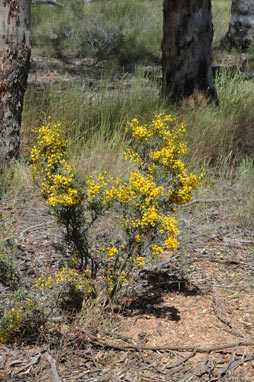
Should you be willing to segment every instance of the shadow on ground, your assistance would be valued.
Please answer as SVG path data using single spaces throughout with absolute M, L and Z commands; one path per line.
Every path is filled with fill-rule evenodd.
M 151 315 L 157 318 L 166 318 L 169 320 L 178 322 L 181 319 L 179 310 L 173 306 L 162 306 L 163 299 L 167 294 L 172 293 L 182 294 L 186 296 L 193 296 L 201 293 L 200 289 L 190 283 L 188 279 L 181 277 L 178 273 L 174 274 L 167 269 L 165 270 L 158 269 L 160 270 L 151 269 L 153 270 L 144 270 L 140 273 L 140 277 L 142 280 L 140 284 L 140 288 L 136 293 L 132 300 L 124 309 L 121 314 L 126 317 L 142 315 Z

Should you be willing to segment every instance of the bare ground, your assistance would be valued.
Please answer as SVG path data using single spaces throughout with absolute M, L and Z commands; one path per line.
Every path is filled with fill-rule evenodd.
M 173 255 L 165 253 L 157 265 L 146 269 L 141 272 L 134 294 L 127 300 L 122 308 L 104 316 L 105 322 L 92 321 L 88 324 L 82 320 L 73 324 L 63 320 L 58 325 L 57 338 L 44 342 L 38 341 L 32 345 L 0 345 L 0 373 L 1 381 L 69 381 L 182 381 L 254 381 L 254 299 L 254 233 L 252 229 L 237 225 L 231 218 L 233 205 L 236 210 L 243 201 L 234 199 L 230 190 L 224 201 L 202 197 L 206 202 L 198 202 L 186 207 L 181 218 L 182 243 L 178 252 Z M 1 204 L 2 216 L 15 218 L 12 229 L 17 241 L 21 272 L 33 280 L 45 269 L 57 267 L 58 258 L 50 243 L 59 241 L 59 233 L 48 214 L 43 202 L 35 197 L 30 200 L 31 191 L 21 199 L 16 200 L 11 207 L 5 200 Z

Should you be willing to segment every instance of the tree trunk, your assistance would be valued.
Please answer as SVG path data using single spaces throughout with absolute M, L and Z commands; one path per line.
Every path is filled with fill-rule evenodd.
M 164 0 L 163 9 L 164 16 L 163 23 L 162 58 L 163 80 L 163 95 L 170 96 L 174 99 L 190 96 L 195 90 L 201 90 L 205 92 L 212 98 L 217 99 L 217 95 L 213 80 L 212 67 L 212 46 L 213 30 L 211 10 L 211 0 Z
M 231 47 L 235 46 L 245 51 L 250 45 L 254 43 L 254 0 L 232 0 L 231 19 L 229 25 L 229 29 L 223 41 L 227 46 Z
M 19 155 L 20 138 L 21 116 L 22 111 L 24 94 L 26 89 L 28 73 L 29 72 L 31 48 L 30 37 L 30 20 L 31 0 L 0 0 L 0 161 L 2 162 Z

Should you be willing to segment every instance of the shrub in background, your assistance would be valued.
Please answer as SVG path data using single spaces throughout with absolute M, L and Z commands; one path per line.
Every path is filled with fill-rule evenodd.
M 31 298 L 27 297 L 27 293 L 21 290 L 10 299 L 9 299 L 0 313 L 0 343 L 6 343 L 21 340 L 37 341 L 42 332 L 42 328 L 47 320 L 47 317 L 44 310 L 43 303 L 35 298 Z
M 11 235 L 10 237 L 10 232 L 13 227 L 15 220 L 13 212 L 15 211 L 14 205 L 9 205 L 7 209 L 8 213 L 0 212 L 0 222 L 2 230 L 0 233 L 0 287 L 2 283 L 2 285 L 9 290 L 15 290 L 19 287 L 20 283 L 20 278 L 19 265 L 16 257 L 18 249 L 15 239 Z
M 72 312 L 81 310 L 83 299 L 93 292 L 93 283 L 88 279 L 86 271 L 81 272 L 69 267 L 64 267 L 54 275 L 46 275 L 39 277 L 35 286 L 41 293 L 41 299 L 45 308 L 51 313 L 54 311 L 67 311 Z M 76 263 L 76 258 L 73 258 L 73 262 Z
M 1 243 L 1 240 L 0 242 L 0 281 L 4 286 L 9 288 L 13 290 L 17 289 L 20 283 L 20 277 L 17 265 L 15 261 L 14 254 L 9 252 L 10 250 L 10 243 Z M 8 250 L 5 249 L 8 244 Z
M 74 44 L 77 50 L 78 55 L 86 60 L 88 56 L 92 61 L 90 65 L 95 65 L 117 54 L 123 41 L 123 36 L 117 25 L 117 27 L 104 25 L 102 20 L 102 23 L 99 17 L 98 20 L 93 20 L 93 24 L 89 22 L 82 25 L 82 27 L 77 30 L 73 37 Z

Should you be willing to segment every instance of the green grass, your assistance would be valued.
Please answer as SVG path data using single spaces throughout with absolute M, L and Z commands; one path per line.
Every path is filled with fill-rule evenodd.
M 76 150 L 80 150 L 87 140 L 92 139 L 99 136 L 103 139 L 110 139 L 116 133 L 120 131 L 123 138 L 124 132 L 127 121 L 137 114 L 152 116 L 150 115 L 163 108 L 163 103 L 160 99 L 159 94 L 159 89 L 156 83 L 152 81 L 146 80 L 138 75 L 131 78 L 127 78 L 114 84 L 110 83 L 108 79 L 103 79 L 99 81 L 94 88 L 82 84 L 76 83 L 66 86 L 60 83 L 46 86 L 42 92 L 38 92 L 36 88 L 32 86 L 27 91 L 24 105 L 22 142 L 23 140 L 23 154 L 27 155 L 31 148 L 31 133 L 34 128 L 38 127 L 39 121 L 39 116 L 51 115 L 54 119 L 64 121 L 68 129 L 68 134 Z
M 223 37 L 224 37 L 228 30 L 231 13 L 231 10 L 232 0 L 212 0 L 212 12 L 213 16 L 214 32 L 213 44 L 216 46 L 221 43 L 220 42 Z
M 133 70 L 135 63 L 142 61 L 149 61 L 152 56 L 160 56 L 160 45 L 162 30 L 162 6 L 160 0 L 153 0 L 149 1 L 145 0 L 126 0 L 111 1 L 99 0 L 86 4 L 80 0 L 71 1 L 67 0 L 63 0 L 64 7 L 60 9 L 56 7 L 48 7 L 44 5 L 37 6 L 32 9 L 32 36 L 34 48 L 34 53 L 43 53 L 49 56 L 59 55 L 66 50 L 70 50 L 78 56 L 82 57 L 86 63 L 87 57 L 93 58 L 92 62 L 100 61 L 113 57 L 118 63 L 122 67 L 128 68 Z
M 220 163 L 222 157 L 226 157 L 231 153 L 233 157 L 240 157 L 253 153 L 254 132 L 252 127 L 254 123 L 254 110 L 252 105 L 253 83 L 245 79 L 241 73 L 236 73 L 233 77 L 225 70 L 218 75 L 216 83 L 220 104 L 219 108 L 213 105 L 190 105 L 185 103 L 178 109 L 173 105 L 167 105 L 160 95 L 160 87 L 157 82 L 144 79 L 142 71 L 136 75 L 112 84 L 106 79 L 101 80 L 94 88 L 74 83 L 67 88 L 63 85 L 59 84 L 48 85 L 43 92 L 38 92 L 34 87 L 30 87 L 26 95 L 24 107 L 22 138 L 23 143 L 22 153 L 27 158 L 33 143 L 31 136 L 32 129 L 38 127 L 40 116 L 51 115 L 54 119 L 63 121 L 66 125 L 71 143 L 71 150 L 78 156 L 90 142 L 114 142 L 124 141 L 126 124 L 128 120 L 138 115 L 148 119 L 156 112 L 164 111 L 178 115 L 178 120 L 186 123 L 189 131 L 188 138 L 192 161 L 205 161 L 213 164 Z
M 254 121 L 254 111 L 252 105 L 253 82 L 244 79 L 243 75 L 236 73 L 232 78 L 226 71 L 222 71 L 216 81 L 216 85 L 220 104 L 219 108 L 212 105 L 204 105 L 200 107 L 188 108 L 180 111 L 189 126 L 189 142 L 191 150 L 193 153 L 193 159 L 203 158 L 213 164 L 217 164 L 221 162 L 221 158 L 227 157 L 231 154 L 234 158 L 252 154 L 254 147 L 254 132 L 252 128 Z

